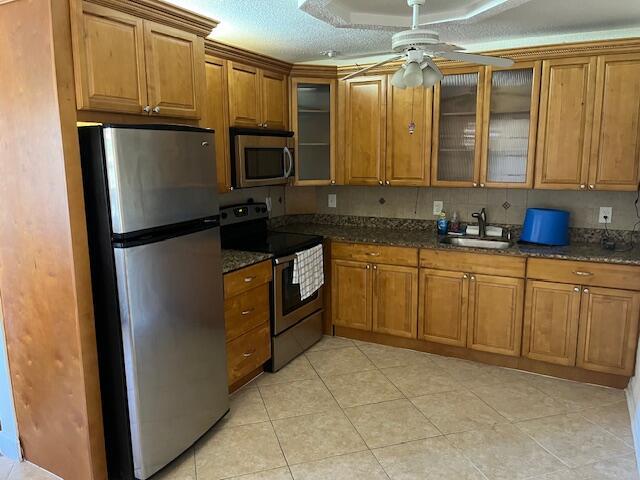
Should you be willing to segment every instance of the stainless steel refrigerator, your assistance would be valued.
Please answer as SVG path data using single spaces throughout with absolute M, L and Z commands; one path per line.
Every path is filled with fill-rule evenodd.
M 100 125 L 79 128 L 91 264 L 107 459 L 110 479 L 146 479 L 184 452 L 228 411 L 228 401 L 219 220 L 213 130 L 165 125 Z

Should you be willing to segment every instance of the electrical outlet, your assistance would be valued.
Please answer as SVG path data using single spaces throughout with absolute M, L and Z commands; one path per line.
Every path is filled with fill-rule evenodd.
M 599 212 L 599 218 L 598 222 L 601 224 L 606 224 L 604 223 L 610 224 L 612 221 L 612 207 L 600 207 Z M 607 217 L 606 219 L 603 217 Z
M 443 208 L 443 201 L 437 200 L 435 201 L 433 201 L 433 215 L 438 215 L 442 212 Z
M 337 206 L 337 195 L 335 194 L 328 194 L 328 207 L 331 208 L 336 208 Z
M 268 212 L 271 212 L 272 208 L 272 200 L 270 196 L 265 198 L 265 202 Z

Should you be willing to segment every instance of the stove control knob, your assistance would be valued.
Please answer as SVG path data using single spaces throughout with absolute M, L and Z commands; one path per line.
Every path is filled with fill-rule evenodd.
M 221 218 L 226 219 L 228 216 L 229 215 L 225 212 L 222 212 L 221 214 Z
M 260 207 L 256 207 L 255 210 L 256 213 L 260 213 Z

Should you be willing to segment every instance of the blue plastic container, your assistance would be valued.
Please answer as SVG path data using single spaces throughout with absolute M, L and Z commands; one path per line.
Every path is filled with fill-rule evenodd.
M 528 208 L 526 214 L 520 240 L 526 242 L 547 245 L 561 246 L 569 244 L 569 212 L 561 210 L 537 208 Z

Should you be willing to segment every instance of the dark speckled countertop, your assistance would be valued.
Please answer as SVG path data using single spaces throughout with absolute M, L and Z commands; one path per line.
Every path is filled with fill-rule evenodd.
M 348 226 L 332 224 L 304 223 L 293 223 L 278 227 L 279 231 L 320 235 L 334 240 L 358 243 L 365 243 L 422 248 L 457 250 L 488 254 L 523 256 L 599 262 L 617 264 L 640 265 L 640 248 L 637 247 L 631 250 L 622 252 L 611 251 L 602 249 L 599 244 L 587 243 L 576 243 L 563 247 L 551 247 L 516 244 L 505 250 L 493 250 L 478 248 L 469 248 L 443 244 L 439 244 L 437 235 L 432 231 L 427 230 L 378 228 Z
M 272 258 L 272 254 L 265 253 L 251 252 L 227 249 L 222 249 L 222 257 L 223 273 L 228 273 L 260 262 Z

